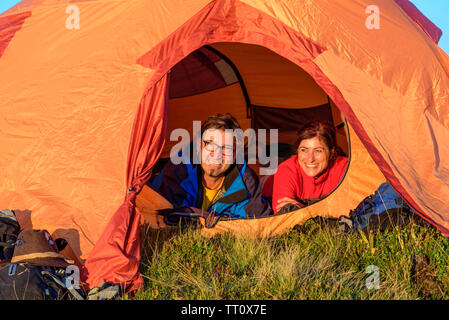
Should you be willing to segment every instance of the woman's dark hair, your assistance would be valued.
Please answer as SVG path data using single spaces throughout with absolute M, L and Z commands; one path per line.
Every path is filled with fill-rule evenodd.
M 224 130 L 229 129 L 241 129 L 240 126 L 237 121 L 231 114 L 227 113 L 225 114 L 216 114 L 207 118 L 201 127 L 201 136 L 206 130 L 211 128 Z
M 295 145 L 295 150 L 297 150 L 302 140 L 309 139 L 313 138 L 317 136 L 322 142 L 326 144 L 330 152 L 329 161 L 334 161 L 337 157 L 338 154 L 337 151 L 338 148 L 336 144 L 336 131 L 334 126 L 330 122 L 326 121 L 312 121 L 303 125 L 297 132 L 297 139 Z

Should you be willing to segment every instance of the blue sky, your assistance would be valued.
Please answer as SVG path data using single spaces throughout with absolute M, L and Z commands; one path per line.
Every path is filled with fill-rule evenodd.
M 435 24 L 443 31 L 443 35 L 440 40 L 439 45 L 448 55 L 449 53 L 449 0 L 411 0 L 412 3 L 428 18 Z
M 412 3 L 425 15 L 436 24 L 439 28 L 443 30 L 443 35 L 439 43 L 439 45 L 445 52 L 449 54 L 449 0 L 411 0 Z M 22 0 L 0 0 L 0 14 L 6 10 Z M 376 0 L 373 0 L 373 4 L 375 4 Z
M 0 13 L 4 12 L 5 11 L 16 4 L 22 0 L 0 0 Z

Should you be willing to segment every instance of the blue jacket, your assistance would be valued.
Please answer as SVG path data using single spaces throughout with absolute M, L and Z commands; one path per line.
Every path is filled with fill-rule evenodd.
M 252 169 L 245 164 L 239 165 L 233 164 L 226 174 L 222 188 L 208 211 L 218 215 L 223 215 L 232 217 L 245 218 L 267 216 L 272 214 L 271 206 L 266 200 L 262 198 L 262 191 L 259 185 L 259 179 Z M 201 208 L 203 198 L 202 173 L 201 165 L 197 164 L 193 164 L 187 159 L 184 163 L 176 165 L 169 161 L 165 166 L 159 175 L 154 178 L 150 186 L 164 197 L 175 207 L 180 207 L 185 206 L 190 207 Z

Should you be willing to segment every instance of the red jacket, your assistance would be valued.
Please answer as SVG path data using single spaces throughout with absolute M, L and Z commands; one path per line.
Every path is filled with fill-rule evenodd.
M 306 199 L 318 199 L 330 193 L 339 183 L 346 169 L 348 162 L 348 158 L 340 156 L 338 156 L 332 166 L 327 168 L 323 174 L 317 178 L 311 177 L 306 175 L 299 164 L 297 158 L 297 154 L 279 165 L 278 169 L 274 176 L 272 206 L 275 213 L 277 213 L 276 206 L 279 199 L 286 197 L 297 200 Z

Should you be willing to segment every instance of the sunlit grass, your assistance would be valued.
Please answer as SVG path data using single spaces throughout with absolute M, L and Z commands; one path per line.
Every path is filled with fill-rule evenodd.
M 169 231 L 157 231 L 146 229 L 142 231 L 142 258 L 141 269 L 146 288 L 135 295 L 135 299 L 276 299 L 284 300 L 297 299 L 449 299 L 449 240 L 433 227 L 412 220 L 400 228 L 390 228 L 382 232 L 341 234 L 335 227 L 324 226 L 310 219 L 300 230 L 293 230 L 280 236 L 266 239 L 243 239 L 228 234 L 209 239 L 202 236 L 198 230 L 175 228 Z M 412 255 L 426 255 L 430 261 L 426 275 L 431 275 L 432 281 L 416 282 L 412 276 Z M 370 273 L 366 273 L 367 267 L 372 265 L 379 267 L 380 289 L 368 289 L 366 285 Z

